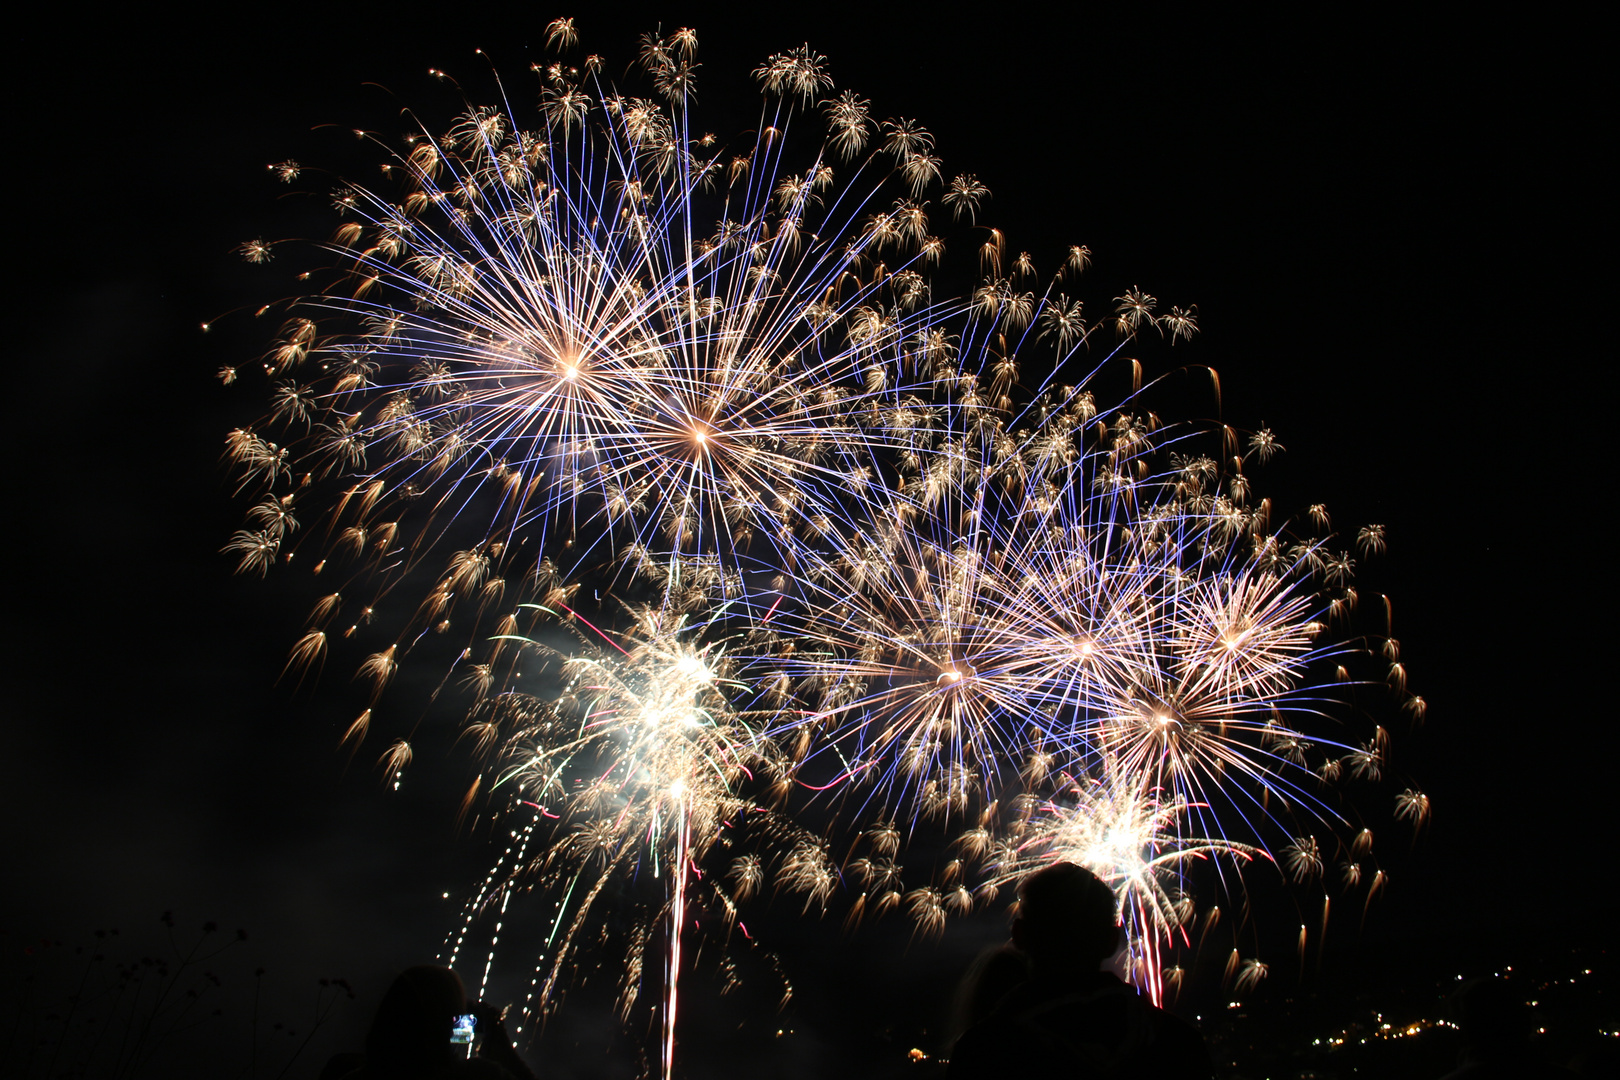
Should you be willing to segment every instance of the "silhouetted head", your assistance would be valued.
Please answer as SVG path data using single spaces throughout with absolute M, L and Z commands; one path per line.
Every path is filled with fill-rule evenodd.
M 1112 890 L 1091 872 L 1072 863 L 1056 863 L 1029 875 L 1018 885 L 1019 913 L 1012 926 L 1013 943 L 1029 957 L 1036 972 L 1060 969 L 1094 969 L 1117 951 L 1119 939 L 1116 902 Z
M 367 1070 L 373 1074 L 403 1077 L 431 1077 L 448 1070 L 453 1059 L 449 1041 L 453 1016 L 467 1012 L 464 988 L 458 976 L 447 967 L 425 965 L 407 969 L 396 978 L 380 1002 L 366 1040 Z

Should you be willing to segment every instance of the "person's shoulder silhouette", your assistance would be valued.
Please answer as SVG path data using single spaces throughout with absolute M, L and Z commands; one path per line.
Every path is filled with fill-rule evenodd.
M 1119 930 L 1114 895 L 1105 883 L 1079 866 L 1059 862 L 1026 877 L 1020 885 L 1018 916 L 1012 925 L 1013 945 L 1028 958 L 1029 978 L 1003 996 L 991 1012 L 962 1035 L 952 1052 L 948 1075 L 955 1080 L 1014 1076 L 1084 1078 L 1140 1077 L 1167 1080 L 1207 1080 L 1214 1075 L 1207 1049 L 1196 1030 L 1143 999 L 1133 988 L 1099 967 L 1118 948 Z

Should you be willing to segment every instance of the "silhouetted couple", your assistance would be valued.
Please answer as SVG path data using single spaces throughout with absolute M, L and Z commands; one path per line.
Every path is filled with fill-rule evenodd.
M 1020 885 L 1018 914 L 1012 924 L 1012 949 L 993 954 L 972 977 L 966 1009 L 969 1026 L 951 1054 L 948 1076 L 954 1080 L 1023 1077 L 1063 1077 L 1069 1080 L 1122 1077 L 1174 1080 L 1209 1080 L 1215 1073 L 1202 1037 L 1188 1025 L 1146 1001 L 1134 989 L 1100 966 L 1117 952 L 1120 934 L 1114 893 L 1101 879 L 1075 864 L 1057 863 L 1027 876 Z
M 331 1059 L 320 1074 L 320 1080 L 535 1080 L 534 1075 L 514 1050 L 503 1025 L 501 1012 L 480 1001 L 468 1007 L 462 982 L 450 968 L 435 966 L 412 967 L 397 977 L 381 1001 L 367 1036 L 365 1054 L 341 1054 Z M 476 1057 L 467 1058 L 468 1044 L 451 1042 L 462 1016 L 473 1015 L 479 1044 Z

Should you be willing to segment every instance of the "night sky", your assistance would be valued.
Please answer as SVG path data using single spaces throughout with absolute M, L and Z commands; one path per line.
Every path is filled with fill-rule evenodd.
M 231 253 L 244 239 L 327 219 L 289 202 L 264 165 L 291 157 L 313 167 L 368 160 L 335 135 L 410 104 L 454 105 L 427 68 L 449 69 L 479 99 L 491 60 L 526 96 L 550 17 L 575 14 L 585 46 L 622 72 L 641 30 L 693 25 L 700 36 L 699 112 L 719 131 L 764 56 L 808 41 L 880 116 L 915 116 L 934 133 L 948 172 L 974 171 L 995 193 L 984 215 L 1048 275 L 1070 243 L 1095 252 L 1086 295 L 1099 301 L 1137 283 L 1167 303 L 1197 303 L 1202 335 L 1175 358 L 1219 369 L 1225 420 L 1247 430 L 1270 425 L 1288 451 L 1256 480 L 1282 506 L 1326 502 L 1341 530 L 1381 521 L 1391 541 L 1363 588 L 1389 594 L 1412 689 L 1430 704 L 1421 730 L 1396 719 L 1393 770 L 1430 793 L 1435 817 L 1420 841 L 1384 844 L 1390 886 L 1359 932 L 1347 916 L 1315 987 L 1442 945 L 1489 956 L 1613 936 L 1606 841 L 1614 756 L 1608 471 L 1597 464 L 1609 422 L 1612 298 L 1598 267 L 1613 236 L 1611 206 L 1598 203 L 1599 101 L 1612 98 L 1576 27 L 1316 14 L 1306 23 L 1225 12 L 1189 18 L 1134 8 L 1042 18 L 992 4 L 975 17 L 698 10 L 691 6 L 413 8 L 292 5 L 221 9 L 201 22 L 146 12 L 96 22 L 57 13 L 12 39 L 9 175 L 8 577 L 5 740 L 0 766 L 9 884 L 0 893 L 0 943 L 10 964 L 27 945 L 119 926 L 133 953 L 169 909 L 184 929 L 211 918 L 250 937 L 222 959 L 229 1009 L 262 964 L 275 1014 L 303 1027 L 318 976 L 349 978 L 360 998 L 336 1011 L 298 1068 L 357 1042 L 391 973 L 433 956 L 489 851 L 455 823 L 457 765 L 393 795 L 379 784 L 370 744 L 352 763 L 334 748 L 359 696 L 337 664 L 313 693 L 275 684 L 308 605 L 272 578 L 238 578 L 218 550 L 241 517 L 218 459 L 224 433 L 263 409 L 256 386 L 220 387 L 216 368 L 251 362 L 271 332 L 250 311 L 289 287 Z M 901 1038 L 939 1023 L 951 979 L 997 927 L 988 915 L 931 946 L 908 943 L 904 927 L 845 939 L 832 915 L 822 924 L 772 917 L 799 997 L 779 1019 L 748 1003 L 695 1013 L 690 1076 L 742 1075 L 726 1032 L 753 1048 L 771 1024 L 795 1029 L 792 1075 L 826 1075 L 833 1061 L 890 1051 L 850 1026 L 857 1010 L 891 1008 Z M 601 1048 L 612 1023 L 597 1014 L 570 1017 L 557 1037 Z

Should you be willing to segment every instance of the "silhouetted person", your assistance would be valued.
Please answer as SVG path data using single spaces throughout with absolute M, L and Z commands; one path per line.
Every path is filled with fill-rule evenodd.
M 1134 989 L 1100 966 L 1117 951 L 1120 933 L 1113 891 L 1092 873 L 1070 863 L 1057 863 L 1028 876 L 1019 886 L 1019 913 L 1012 925 L 1013 946 L 1028 959 L 1029 978 L 1005 993 L 985 1018 L 967 1030 L 953 1049 L 948 1075 L 953 1080 L 1014 1077 L 1062 1077 L 1066 1080 L 1125 1077 L 1159 1080 L 1210 1080 L 1214 1071 L 1202 1039 L 1194 1029 L 1140 997 Z
M 952 1015 L 953 1034 L 957 1037 L 988 1017 L 1007 994 L 1028 980 L 1030 974 L 1028 957 L 1009 943 L 983 951 L 973 962 L 959 984 Z
M 408 969 L 397 977 L 381 1001 L 367 1035 L 365 1055 L 343 1054 L 332 1058 L 320 1074 L 320 1080 L 532 1080 L 534 1075 L 514 1050 L 503 1025 L 501 1012 L 482 1002 L 467 1006 L 464 988 L 458 976 L 447 967 L 421 966 Z M 451 1045 L 453 1018 L 469 1013 L 477 1018 L 476 1030 L 481 1042 L 477 1056 L 468 1060 L 465 1046 Z
M 1465 983 L 1452 997 L 1452 1010 L 1460 1029 L 1462 1046 L 1459 1067 L 1441 1080 L 1573 1080 L 1576 1074 L 1543 1063 L 1529 1043 L 1530 1011 L 1520 996 L 1501 978 L 1484 978 Z

